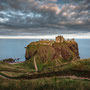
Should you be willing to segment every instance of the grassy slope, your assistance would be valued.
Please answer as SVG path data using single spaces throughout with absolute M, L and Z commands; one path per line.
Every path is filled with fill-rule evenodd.
M 55 89 L 60 90 L 60 89 L 63 90 L 90 90 L 90 81 L 86 80 L 82 80 L 66 78 L 53 77 L 47 78 L 43 78 L 42 76 L 42 79 L 26 80 L 11 80 L 3 79 L 1 76 L 0 79 L 0 90 L 6 90 L 4 89 L 11 90 L 35 90 L 36 88 L 40 90 L 40 89 L 43 90 L 43 89 L 46 90 L 57 90 Z M 2 75 L 6 77 L 15 77 L 13 78 L 23 76 L 29 77 L 28 76 L 32 75 L 36 77 L 40 75 L 46 73 L 50 73 L 46 75 L 48 75 L 53 74 L 51 73 L 52 71 L 55 76 L 56 73 L 53 72 L 57 72 L 65 71 L 64 73 L 63 75 L 67 75 L 67 72 L 66 71 L 70 71 L 71 72 L 70 70 L 80 70 L 80 71 L 84 73 L 83 74 L 87 76 L 87 74 L 90 76 L 90 59 L 83 59 L 85 60 L 81 60 L 73 61 L 68 63 L 64 63 L 57 66 L 53 66 L 52 64 L 46 65 L 48 66 L 42 65 L 38 66 L 41 67 L 39 72 L 36 73 L 33 66 L 33 64 L 32 62 L 32 66 L 31 66 L 29 61 L 26 61 L 26 62 L 13 65 L 8 64 L 3 62 L 0 62 L 0 75 Z M 82 71 L 88 71 L 89 73 L 84 72 Z M 82 76 L 81 72 L 80 74 L 79 72 L 80 76 Z M 75 72 L 74 74 L 76 75 Z
M 64 70 L 72 69 L 77 70 L 75 69 L 81 70 L 85 70 L 90 71 L 90 59 L 84 59 L 80 60 L 77 60 L 69 62 L 66 62 L 60 63 L 57 65 L 55 66 L 52 62 L 54 61 L 47 63 L 43 63 L 37 62 L 37 64 L 39 71 L 44 71 L 42 72 L 46 71 L 44 72 L 48 71 L 47 72 L 53 71 L 57 71 Z M 20 66 L 27 69 L 32 69 L 34 72 L 34 67 L 33 60 L 29 61 L 31 60 L 29 60 L 23 63 L 16 64 L 15 66 Z M 49 71 L 49 70 L 50 70 L 51 71 Z
M 32 80 L 9 80 L 0 78 L 0 90 L 90 90 L 90 81 L 86 80 L 80 80 L 76 79 L 64 78 L 55 77 L 51 78 L 47 78 Z
M 65 75 L 69 72 L 67 71 L 72 72 L 74 70 L 80 70 L 80 72 L 84 71 L 89 72 L 84 74 L 88 74 L 90 71 L 90 59 L 83 59 L 85 60 L 80 60 L 64 63 L 57 66 L 54 66 L 54 65 L 50 63 L 51 64 L 48 63 L 47 65 L 46 63 L 44 64 L 41 63 L 39 64 L 38 65 L 39 72 L 35 72 L 33 61 L 32 64 L 30 61 L 26 61 L 26 62 L 13 65 L 8 64 L 3 62 L 0 62 L 0 74 L 4 74 L 8 76 L 13 76 L 13 77 L 17 76 L 17 77 L 21 75 L 22 76 L 23 75 L 27 76 L 32 75 L 38 75 L 46 73 L 62 72 L 64 72 Z

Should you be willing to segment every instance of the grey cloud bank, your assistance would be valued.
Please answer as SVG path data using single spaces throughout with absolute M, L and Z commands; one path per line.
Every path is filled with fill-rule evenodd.
M 45 33 L 44 29 L 43 30 L 39 29 L 36 30 L 32 29 L 32 28 L 47 28 L 49 31 L 46 32 L 47 33 L 51 31 L 52 34 L 54 32 L 55 34 L 59 33 L 70 33 L 72 30 L 73 34 L 75 32 L 90 32 L 90 0 L 0 0 L 0 24 L 5 26 L 17 28 L 31 28 L 26 30 L 20 29 L 18 29 L 18 32 L 14 29 L 10 31 L 8 31 L 5 29 L 1 31 L 0 30 L 0 35 L 12 35 L 17 34 L 17 35 L 21 33 L 27 33 L 31 32 L 38 33 L 40 32 L 44 34 Z M 52 32 L 49 28 L 53 28 Z M 56 33 L 55 32 L 56 30 Z

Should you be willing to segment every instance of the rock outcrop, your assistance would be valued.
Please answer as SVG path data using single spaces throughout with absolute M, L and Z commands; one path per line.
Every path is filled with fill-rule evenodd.
M 11 58 L 7 58 L 9 59 L 4 59 L 3 62 L 11 63 L 16 61 L 15 60 Z
M 77 41 L 76 43 L 74 39 L 70 40 L 66 40 L 62 37 L 64 36 L 57 36 L 55 41 L 53 40 L 42 40 L 30 43 L 26 48 L 26 55 L 25 53 L 26 60 L 29 60 L 33 58 L 34 57 L 36 57 L 36 59 L 41 61 L 44 62 L 57 60 L 60 61 L 58 60 L 65 61 L 69 61 L 79 59 L 79 54 Z

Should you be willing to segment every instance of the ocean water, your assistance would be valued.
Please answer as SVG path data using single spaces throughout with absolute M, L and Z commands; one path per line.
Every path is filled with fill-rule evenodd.
M 20 58 L 20 61 L 25 61 L 25 48 L 30 42 L 37 41 L 37 39 L 32 39 L 34 40 L 30 39 L 0 39 L 0 60 L 2 60 L 8 58 L 15 58 L 13 59 L 18 58 Z M 90 58 L 90 39 L 76 39 L 76 40 L 78 44 L 80 57 L 81 59 L 86 58 Z
M 79 53 L 81 59 L 88 58 L 90 58 L 90 39 L 76 39 L 77 43 L 78 43 Z
M 32 39 L 34 40 L 28 39 L 0 39 L 0 60 L 2 60 L 8 58 L 14 58 L 12 59 L 20 58 L 19 62 L 20 61 L 25 61 L 25 49 L 26 51 L 25 47 L 31 42 L 36 41 L 38 40 Z

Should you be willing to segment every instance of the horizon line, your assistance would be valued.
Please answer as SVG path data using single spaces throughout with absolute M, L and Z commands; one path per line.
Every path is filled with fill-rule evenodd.
M 80 39 L 90 39 L 90 34 L 88 35 L 86 34 L 82 35 L 78 34 L 80 35 L 72 34 L 61 34 L 59 35 L 43 35 L 29 36 L 8 36 L 2 35 L 1 34 L 0 39 L 55 39 L 55 37 L 60 36 L 62 36 L 67 39 L 73 39 L 71 38 Z

